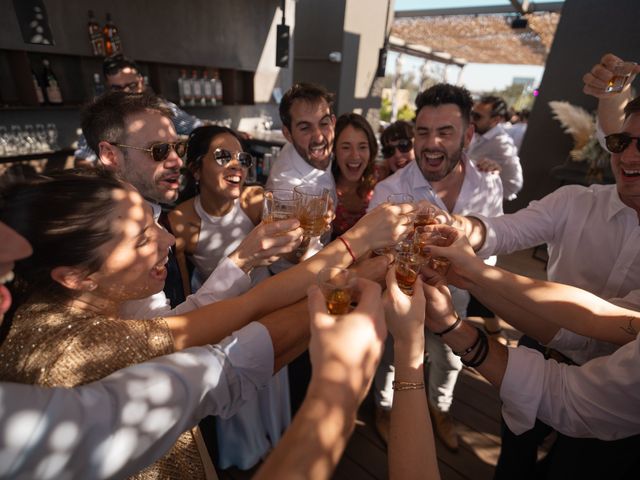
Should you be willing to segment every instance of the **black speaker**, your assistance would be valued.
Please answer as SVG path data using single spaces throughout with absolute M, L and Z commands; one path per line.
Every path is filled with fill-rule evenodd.
M 289 51 L 290 29 L 288 25 L 281 24 L 277 26 L 277 33 L 276 56 L 276 66 L 281 67 L 288 67 L 289 59 Z
M 387 49 L 388 48 L 384 47 L 379 49 L 379 54 L 378 63 L 376 73 L 376 77 L 384 77 L 385 75 L 386 66 L 387 60 Z

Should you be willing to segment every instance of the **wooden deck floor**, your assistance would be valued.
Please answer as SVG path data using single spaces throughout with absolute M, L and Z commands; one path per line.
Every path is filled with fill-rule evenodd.
M 500 449 L 500 403 L 497 390 L 472 369 L 464 368 L 460 375 L 454 394 L 452 413 L 458 427 L 461 442 L 459 451 L 455 453 L 448 450 L 436 438 L 436 446 L 442 480 L 483 480 L 492 478 Z M 376 480 L 388 478 L 386 447 L 375 431 L 373 398 L 370 392 L 359 411 L 356 429 L 333 476 L 333 480 Z M 513 272 L 539 278 L 545 278 L 544 263 L 532 256 L 533 250 L 528 250 L 500 257 L 497 264 Z M 250 477 L 250 472 L 226 471 L 221 474 L 220 479 L 245 479 Z M 519 333 L 503 323 L 508 339 L 515 341 L 519 337 Z

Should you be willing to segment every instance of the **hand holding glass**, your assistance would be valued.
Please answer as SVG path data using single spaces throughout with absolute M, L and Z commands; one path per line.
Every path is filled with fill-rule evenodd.
M 318 274 L 318 284 L 325 298 L 328 312 L 333 315 L 342 315 L 349 312 L 355 286 L 356 277 L 352 271 L 336 267 L 329 267 L 321 270 Z

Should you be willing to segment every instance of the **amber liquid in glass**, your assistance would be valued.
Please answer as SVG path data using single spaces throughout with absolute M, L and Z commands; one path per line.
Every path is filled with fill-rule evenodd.
M 432 257 L 430 260 L 429 267 L 433 270 L 439 274 L 444 276 L 448 272 L 451 262 L 445 257 Z
M 299 216 L 300 225 L 304 230 L 306 236 L 312 237 L 321 235 L 325 228 L 325 224 L 324 217 L 320 216 L 319 217 L 315 216 L 308 215 L 306 212 L 302 212 Z
M 425 226 L 430 225 L 434 225 L 438 223 L 433 215 L 427 214 L 417 214 L 414 220 L 414 228 L 424 227 Z
M 348 313 L 350 309 L 351 298 L 351 294 L 349 290 L 344 289 L 336 289 L 328 294 L 326 301 L 328 312 L 333 315 L 343 315 Z
M 407 265 L 402 263 L 398 263 L 396 267 L 396 278 L 399 287 L 405 294 L 409 295 L 413 295 L 413 288 L 415 283 L 417 279 L 418 272 Z

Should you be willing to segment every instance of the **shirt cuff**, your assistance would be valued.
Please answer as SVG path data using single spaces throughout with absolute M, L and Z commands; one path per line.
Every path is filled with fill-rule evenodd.
M 500 390 L 500 397 L 503 402 L 502 409 L 502 414 L 505 421 L 510 430 L 517 435 L 525 432 L 533 428 L 542 396 L 544 373 L 544 364 L 545 360 L 542 354 L 535 350 L 524 347 L 508 348 L 508 359 L 507 366 Z
M 187 308 L 186 312 L 220 300 L 237 296 L 247 291 L 251 285 L 251 278 L 244 272 L 231 260 L 225 256 L 220 262 L 216 268 L 195 294 L 189 296 L 186 302 Z M 180 306 L 176 308 L 176 313 L 180 308 Z
M 476 253 L 477 256 L 485 259 L 493 255 L 496 249 L 497 245 L 497 237 L 496 233 L 492 228 L 490 218 L 474 213 L 471 217 L 475 218 L 483 223 L 485 228 L 485 240 L 482 246 Z

